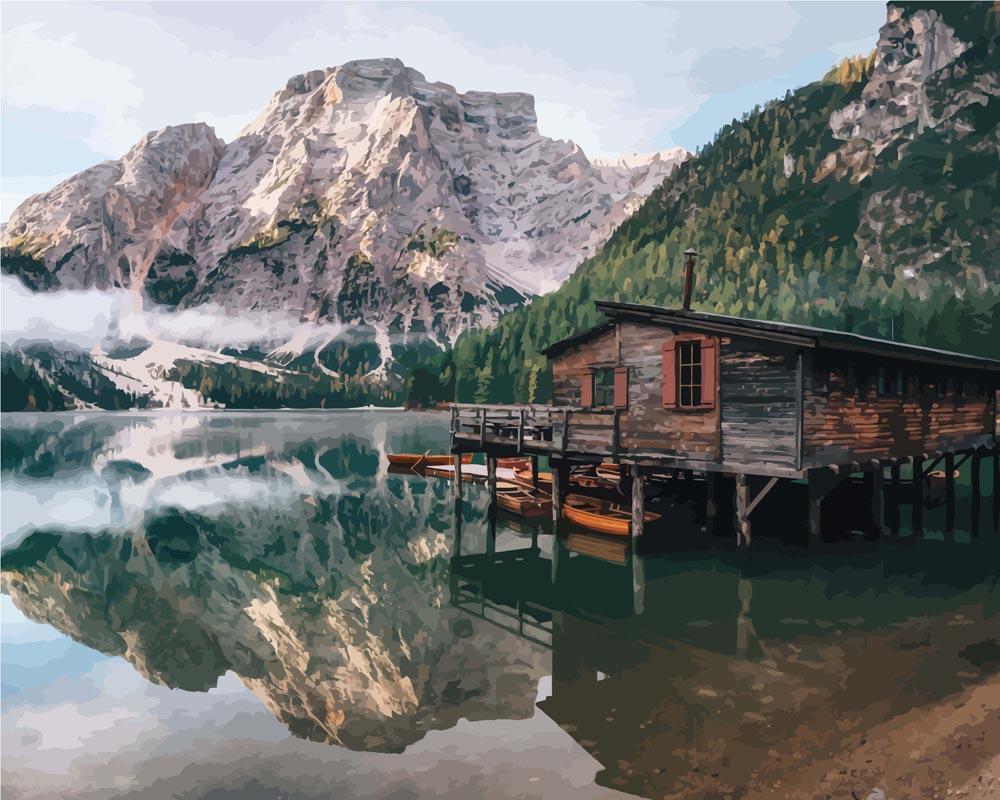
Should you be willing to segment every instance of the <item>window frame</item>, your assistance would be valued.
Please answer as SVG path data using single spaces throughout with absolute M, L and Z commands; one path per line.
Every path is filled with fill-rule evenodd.
M 596 365 L 591 367 L 590 374 L 592 397 L 591 408 L 600 409 L 615 409 L 615 367 L 606 365 Z M 599 387 L 598 380 L 598 374 L 603 374 L 610 378 L 610 382 L 605 385 Z M 599 401 L 602 391 L 608 400 L 607 404 Z
M 693 333 L 674 334 L 670 341 L 663 344 L 664 351 L 671 350 L 673 365 L 673 402 L 662 402 L 663 408 L 682 413 L 711 413 L 717 411 L 720 405 L 719 390 L 719 376 L 722 339 L 717 336 Z M 681 360 L 681 347 L 687 345 L 694 347 L 699 354 L 700 378 L 700 403 L 696 405 L 682 405 Z M 706 369 L 711 369 L 711 391 L 706 394 Z M 711 364 L 705 364 L 705 352 L 708 348 L 713 354 Z M 706 342 L 711 342 L 710 346 L 706 348 Z M 666 386 L 663 391 L 666 397 Z

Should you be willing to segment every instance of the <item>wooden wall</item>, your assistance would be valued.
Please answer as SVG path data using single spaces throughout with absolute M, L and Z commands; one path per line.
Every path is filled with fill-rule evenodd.
M 880 359 L 844 351 L 805 350 L 800 403 L 798 369 L 799 350 L 794 346 L 735 336 L 718 337 L 720 358 L 716 407 L 684 410 L 663 406 L 663 346 L 674 342 L 674 333 L 667 327 L 624 322 L 571 348 L 553 359 L 554 404 L 580 408 L 582 382 L 590 379 L 590 366 L 628 367 L 628 407 L 621 415 L 621 445 L 623 454 L 675 457 L 690 461 L 711 461 L 736 470 L 770 467 L 786 470 L 865 461 L 875 458 L 915 456 L 968 447 L 995 430 L 995 377 L 990 387 L 975 387 L 972 379 L 987 380 L 982 372 L 930 367 L 903 360 Z M 613 415 L 576 413 L 571 427 L 570 448 L 591 446 L 601 453 L 601 441 L 610 443 Z M 900 369 L 907 377 L 907 389 L 901 397 L 891 388 Z
M 968 447 L 984 436 L 994 432 L 993 389 L 976 383 L 984 380 L 984 373 L 881 359 L 875 362 L 859 356 L 847 364 L 844 353 L 816 351 L 805 381 L 803 421 L 804 467 L 860 461 L 876 458 L 917 456 Z M 896 391 L 896 375 L 900 369 L 903 375 L 903 393 Z
M 797 468 L 798 448 L 798 424 L 797 351 L 787 346 L 774 346 L 760 339 L 723 339 L 720 370 L 722 460 L 728 464 L 753 464 L 763 462 L 793 469 Z
M 581 387 L 583 380 L 589 380 L 591 366 L 618 366 L 618 348 L 616 330 L 612 328 L 598 336 L 565 351 L 552 361 L 553 385 L 553 405 L 579 407 L 581 403 Z
M 667 408 L 663 406 L 663 346 L 673 344 L 675 334 L 667 328 L 622 322 L 619 326 L 621 337 L 621 364 L 629 368 L 629 406 L 621 421 L 622 446 L 632 451 L 656 453 L 699 461 L 714 461 L 718 457 L 720 417 L 718 403 L 711 409 L 687 409 Z

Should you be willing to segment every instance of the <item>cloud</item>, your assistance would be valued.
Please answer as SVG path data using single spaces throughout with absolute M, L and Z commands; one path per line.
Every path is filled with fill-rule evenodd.
M 256 346 L 268 349 L 294 340 L 299 350 L 345 333 L 348 327 L 338 323 L 305 323 L 292 313 L 281 311 L 242 312 L 237 316 L 212 303 L 176 312 L 150 304 L 143 306 L 135 294 L 123 289 L 104 291 L 96 289 L 33 293 L 11 275 L 0 278 L 0 305 L 2 309 L 2 342 L 7 345 L 24 345 L 34 343 L 56 343 L 86 350 L 99 346 L 104 348 L 141 339 L 170 341 L 190 346 L 214 349 Z
M 715 93 L 786 74 L 802 83 L 817 76 L 794 71 L 807 52 L 839 57 L 845 44 L 868 38 L 872 44 L 885 12 L 881 2 L 851 4 L 708 4 L 424 3 L 418 5 L 262 2 L 178 4 L 11 4 L 4 10 L 4 98 L 16 109 L 37 105 L 68 114 L 88 114 L 90 127 L 80 138 L 104 157 L 119 157 L 145 131 L 201 118 L 219 126 L 219 134 L 228 141 L 292 75 L 361 58 L 396 56 L 432 80 L 453 83 L 459 90 L 526 91 L 535 95 L 543 134 L 578 142 L 589 155 L 607 156 L 681 144 L 692 148 L 704 142 L 675 141 L 676 130 Z M 726 108 L 718 113 L 738 116 L 745 108 Z

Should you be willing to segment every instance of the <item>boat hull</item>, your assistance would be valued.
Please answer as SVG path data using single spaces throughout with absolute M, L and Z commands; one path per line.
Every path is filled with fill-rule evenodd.
M 388 458 L 390 465 L 397 466 L 404 466 L 414 468 L 429 466 L 445 465 L 453 463 L 454 456 L 447 454 L 389 454 Z M 474 454 L 468 453 L 461 456 L 462 463 L 471 463 Z
M 630 516 L 625 512 L 610 509 L 607 505 L 589 498 L 582 498 L 571 495 L 563 506 L 562 513 L 564 517 L 575 524 L 593 531 L 614 536 L 629 536 L 631 524 Z M 646 523 L 654 522 L 660 518 L 659 514 L 652 512 L 646 512 L 643 517 Z

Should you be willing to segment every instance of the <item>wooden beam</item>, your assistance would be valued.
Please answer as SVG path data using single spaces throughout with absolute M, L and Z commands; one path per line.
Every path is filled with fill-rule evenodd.
M 632 473 L 633 480 L 632 493 L 631 534 L 633 543 L 643 535 L 644 531 L 645 497 L 645 477 L 639 469 L 633 468 Z
M 569 435 L 570 409 L 563 409 L 563 428 L 561 438 L 561 450 L 564 454 L 568 448 Z
M 946 511 L 945 528 L 948 533 L 953 533 L 955 524 L 955 484 L 954 480 L 955 464 L 954 454 L 950 452 L 944 455 L 944 459 L 946 478 L 945 482 L 946 492 Z
M 913 462 L 912 502 L 911 517 L 911 524 L 913 531 L 913 536 L 917 539 L 923 536 L 923 521 L 924 499 L 923 487 L 924 481 L 923 458 L 915 458 Z
M 538 488 L 539 479 L 538 460 L 538 456 L 533 454 L 530 458 L 532 489 L 537 490 Z
M 746 512 L 748 517 L 764 498 L 778 482 L 778 477 L 772 477 L 758 494 L 754 498 L 749 504 Z
M 736 477 L 736 498 L 737 520 L 737 545 L 743 543 L 749 546 L 751 542 L 751 527 L 749 518 L 748 503 L 748 486 L 747 475 L 744 473 L 739 473 Z
M 796 426 L 795 430 L 796 444 L 796 469 L 802 469 L 804 446 L 803 436 L 804 424 L 804 352 L 800 350 L 797 356 L 796 379 Z
M 978 537 L 980 525 L 981 499 L 981 465 L 982 457 L 980 448 L 976 448 L 971 455 L 971 480 L 970 533 L 973 538 Z
M 616 408 L 614 415 L 612 437 L 612 459 L 613 463 L 619 463 L 620 441 L 620 410 Z

